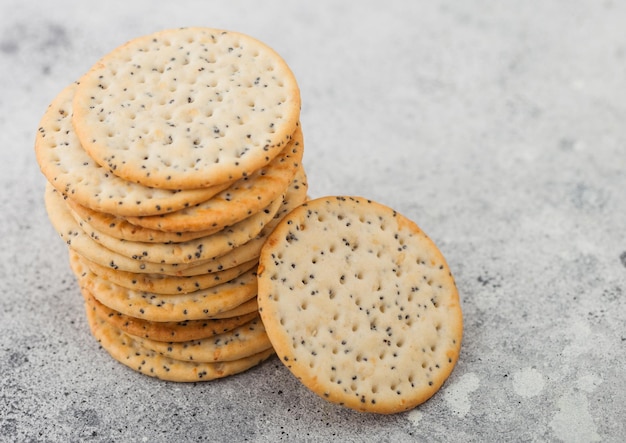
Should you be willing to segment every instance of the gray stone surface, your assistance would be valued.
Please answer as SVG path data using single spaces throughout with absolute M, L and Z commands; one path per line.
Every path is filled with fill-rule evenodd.
M 626 3 L 612 0 L 415 2 L 390 0 L 382 2 L 178 1 L 166 2 L 110 0 L 106 2 L 4 0 L 0 5 L 0 420 L 0 441 L 259 441 L 430 441 L 507 441 L 622 442 L 626 433 Z M 441 247 L 457 279 L 465 316 L 464 344 L 459 364 L 440 392 L 414 411 L 391 416 L 362 415 L 327 403 L 303 388 L 275 358 L 243 374 L 209 384 L 171 384 L 142 376 L 113 361 L 89 335 L 79 293 L 68 266 L 66 248 L 47 221 L 42 199 L 44 182 L 33 156 L 33 139 L 40 117 L 53 97 L 107 51 L 131 38 L 162 28 L 202 25 L 246 32 L 273 46 L 289 62 L 299 81 L 303 98 L 302 119 L 311 196 L 356 193 L 387 204 L 416 221 Z

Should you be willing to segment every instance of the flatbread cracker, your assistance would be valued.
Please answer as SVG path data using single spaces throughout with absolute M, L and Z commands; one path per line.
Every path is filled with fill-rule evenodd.
M 186 321 L 162 321 L 158 322 L 141 319 L 126 315 L 110 308 L 100 302 L 87 291 L 82 291 L 86 303 L 93 308 L 97 316 L 130 335 L 153 340 L 167 342 L 183 342 L 193 340 L 198 340 L 223 334 L 249 322 L 258 316 L 257 311 L 238 316 L 219 319 L 190 320 Z
M 208 338 L 183 342 L 165 342 L 142 338 L 137 338 L 137 343 L 145 348 L 159 353 L 164 356 L 178 360 L 200 362 L 213 362 L 238 360 L 266 350 L 272 347 L 261 321 L 258 317 L 247 323 L 227 332 Z
M 74 218 L 63 196 L 48 183 L 46 187 L 44 198 L 48 216 L 54 228 L 70 249 L 76 252 L 91 262 L 112 270 L 134 273 L 178 275 L 179 270 L 195 267 L 202 263 L 195 263 L 186 264 L 182 263 L 168 264 L 154 263 L 136 260 L 122 255 L 104 247 L 98 243 L 85 232 Z M 206 263 L 213 262 L 210 258 Z M 191 272 L 186 275 L 196 275 Z
M 164 294 L 130 289 L 116 284 L 95 274 L 74 254 L 70 262 L 73 271 L 77 278 L 80 287 L 99 301 L 109 308 L 129 316 L 145 320 L 156 321 L 175 321 L 202 320 L 212 318 L 221 313 L 232 310 L 256 296 L 257 292 L 256 273 L 254 269 L 239 277 L 207 289 L 202 289 L 184 294 Z
M 209 229 L 231 225 L 250 216 L 265 207 L 285 193 L 300 167 L 303 155 L 303 135 L 299 124 L 297 129 L 288 145 L 266 166 L 254 171 L 249 175 L 241 179 L 211 199 L 163 216 L 126 217 L 130 223 L 143 227 L 167 231 L 184 232 Z
M 86 222 L 78 219 L 79 224 L 89 237 L 106 248 L 123 256 L 139 261 L 163 264 L 192 264 L 205 262 L 216 258 L 255 238 L 261 231 L 265 225 L 271 221 L 281 205 L 283 200 L 282 196 L 264 209 L 233 225 L 224 228 L 217 232 L 204 237 L 179 243 L 157 243 L 139 242 L 114 238 L 95 229 Z
M 91 332 L 105 350 L 117 361 L 142 374 L 168 381 L 179 382 L 190 382 L 209 381 L 240 373 L 253 367 L 264 361 L 274 354 L 272 347 L 255 355 L 238 360 L 227 362 L 204 363 L 175 360 L 146 349 L 140 346 L 135 339 L 101 319 L 87 305 L 86 314 Z
M 264 166 L 284 148 L 294 133 L 300 112 L 300 93 L 295 77 L 283 59 L 272 49 L 252 37 L 229 31 L 197 27 L 161 31 L 131 40 L 106 55 L 81 78 L 74 97 L 72 121 L 81 144 L 98 163 L 124 179 L 153 187 L 172 189 L 191 189 L 215 185 L 241 178 Z
M 450 374 L 458 358 L 462 339 L 462 315 L 458 293 L 451 273 L 441 252 L 416 224 L 390 208 L 360 197 L 324 197 L 307 202 L 287 215 L 266 241 L 260 256 L 258 297 L 259 310 L 268 335 L 280 359 L 302 383 L 324 399 L 361 411 L 389 414 L 411 409 L 434 395 Z
M 112 237 L 131 241 L 155 243 L 176 243 L 188 241 L 207 236 L 220 231 L 222 227 L 213 228 L 200 231 L 178 232 L 168 232 L 146 228 L 129 223 L 125 218 L 116 215 L 93 210 L 77 203 L 70 199 L 65 199 L 75 219 L 79 224 L 83 221 L 90 225 L 93 229 Z
M 74 82 L 66 87 L 52 102 L 41 120 L 35 141 L 35 154 L 42 173 L 57 190 L 80 204 L 95 210 L 126 216 L 152 215 L 175 211 L 208 200 L 229 186 L 228 182 L 210 188 L 186 190 L 166 190 L 147 187 L 121 179 L 99 165 L 85 152 L 76 136 L 71 122 L 72 110 L 72 99 L 77 86 Z

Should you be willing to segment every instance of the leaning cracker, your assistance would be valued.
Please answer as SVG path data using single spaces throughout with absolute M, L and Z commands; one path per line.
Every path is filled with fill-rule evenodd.
M 130 223 L 147 228 L 179 232 L 203 230 L 231 225 L 250 216 L 283 195 L 300 167 L 303 155 L 303 136 L 299 124 L 297 129 L 288 145 L 266 166 L 254 171 L 249 175 L 239 180 L 232 185 L 209 200 L 197 204 L 163 216 L 130 217 L 126 218 Z
M 208 338 L 183 342 L 166 342 L 133 337 L 137 339 L 137 343 L 143 347 L 156 352 L 164 356 L 178 360 L 201 362 L 213 362 L 238 360 L 266 350 L 272 347 L 261 321 L 258 317 L 247 323 L 227 332 Z
M 82 145 L 95 160 L 122 178 L 148 186 L 171 189 L 186 189 L 212 186 L 244 177 L 267 164 L 290 141 L 300 114 L 300 93 L 295 77 L 283 59 L 273 50 L 257 40 L 243 34 L 207 28 L 186 28 L 161 31 L 132 40 L 114 50 L 99 61 L 81 79 L 74 98 L 73 124 Z
M 140 373 L 164 380 L 178 382 L 189 382 L 208 381 L 221 378 L 242 372 L 259 364 L 275 353 L 272 348 L 243 359 L 227 362 L 205 363 L 193 362 L 170 359 L 140 346 L 135 339 L 96 316 L 91 308 L 86 307 L 86 315 L 92 334 L 106 351 L 117 361 Z
M 411 221 L 387 207 L 358 197 L 326 197 L 307 202 L 286 216 L 266 242 L 260 256 L 258 300 L 259 309 L 269 337 L 281 361 L 311 390 L 327 400 L 361 411 L 392 413 L 410 409 L 430 398 L 442 385 L 450 374 L 458 358 L 462 339 L 462 313 L 455 283 L 443 256 L 434 243 Z
M 86 291 L 82 291 L 84 297 L 87 304 L 92 307 L 97 316 L 130 335 L 153 340 L 168 342 L 182 342 L 202 339 L 219 335 L 231 331 L 255 318 L 259 315 L 255 312 L 229 318 L 180 321 L 175 322 L 169 321 L 161 322 L 149 321 L 126 315 L 114 310 L 103 304 Z
M 151 188 L 120 179 L 98 164 L 86 153 L 75 134 L 71 121 L 72 111 L 72 99 L 77 85 L 73 83 L 64 89 L 49 106 L 41 121 L 35 140 L 35 148 L 36 158 L 45 177 L 57 190 L 80 204 L 98 211 L 114 213 L 120 215 L 154 215 L 179 210 L 211 198 L 228 186 L 224 184 L 204 189 L 182 190 L 167 190 Z

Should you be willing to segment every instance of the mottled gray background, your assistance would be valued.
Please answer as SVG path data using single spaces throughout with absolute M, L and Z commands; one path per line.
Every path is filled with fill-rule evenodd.
M 50 1 L 2 0 L 0 10 L 0 441 L 342 441 L 507 441 L 622 442 L 626 432 L 626 3 L 615 0 L 413 2 L 407 1 L 316 2 L 260 1 Z M 465 316 L 464 346 L 458 366 L 440 392 L 417 410 L 392 416 L 362 415 L 327 403 L 305 390 L 275 358 L 248 372 L 218 382 L 194 385 L 166 383 L 137 374 L 111 359 L 88 333 L 80 296 L 69 269 L 65 246 L 48 223 L 42 202 L 43 182 L 33 155 L 34 133 L 46 106 L 62 88 L 79 77 L 99 57 L 129 39 L 161 28 L 201 25 L 247 32 L 274 47 L 290 64 L 301 85 L 305 156 L 311 195 L 358 194 L 384 203 L 415 220 L 440 246 L 456 276 Z

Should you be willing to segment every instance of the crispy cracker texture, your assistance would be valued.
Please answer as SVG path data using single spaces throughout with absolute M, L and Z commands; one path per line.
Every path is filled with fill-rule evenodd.
M 241 33 L 200 27 L 165 30 L 133 39 L 106 55 L 81 77 L 74 96 L 72 121 L 78 138 L 83 147 L 96 162 L 126 180 L 157 188 L 174 189 L 190 189 L 212 186 L 242 178 L 268 163 L 289 142 L 299 120 L 300 108 L 300 92 L 294 75 L 283 59 L 264 43 Z
M 448 265 L 436 245 L 415 223 L 388 207 L 359 197 L 323 197 L 305 203 L 285 217 L 270 236 L 262 249 L 258 274 L 258 305 L 267 333 L 282 363 L 307 387 L 326 400 L 360 411 L 387 414 L 409 410 L 429 399 L 439 390 L 454 368 L 461 348 L 463 321 L 458 291 Z

